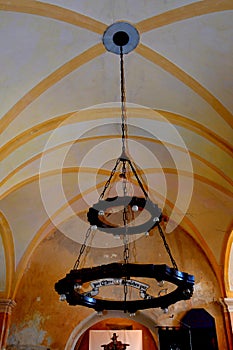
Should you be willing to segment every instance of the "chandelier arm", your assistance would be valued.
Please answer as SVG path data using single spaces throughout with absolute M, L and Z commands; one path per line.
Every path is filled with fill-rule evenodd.
M 165 236 L 161 227 L 159 223 L 158 224 L 157 226 L 161 237 L 163 241 L 163 243 L 167 252 L 169 256 L 174 269 L 177 270 L 178 270 L 178 268 L 175 260 L 172 255 L 170 248 L 166 240 Z
M 106 182 L 103 189 L 102 193 L 100 195 L 99 200 L 103 199 L 104 195 L 110 184 L 111 180 L 114 175 L 119 164 L 121 160 L 119 157 L 116 161 L 114 168 L 112 170 L 108 180 Z
M 145 198 L 148 198 L 148 194 L 145 189 L 142 183 L 142 182 L 139 177 L 134 166 L 133 165 L 130 159 L 128 159 L 128 162 L 132 170 L 135 177 L 136 178 L 139 185 L 145 196 Z

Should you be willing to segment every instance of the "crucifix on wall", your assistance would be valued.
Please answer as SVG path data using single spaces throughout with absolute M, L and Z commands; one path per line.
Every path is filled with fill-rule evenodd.
M 117 340 L 118 336 L 115 334 L 117 333 L 113 333 L 113 335 L 111 339 L 112 341 L 108 344 L 104 344 L 100 346 L 104 348 L 104 350 L 125 350 L 128 345 L 129 347 L 129 344 L 123 344 L 122 342 Z

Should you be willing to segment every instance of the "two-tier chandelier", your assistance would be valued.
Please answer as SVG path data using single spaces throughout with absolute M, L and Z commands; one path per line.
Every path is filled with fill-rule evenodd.
M 65 300 L 71 305 L 80 305 L 94 309 L 99 312 L 106 310 L 121 310 L 125 312 L 134 313 L 139 310 L 159 307 L 166 310 L 170 305 L 182 300 L 190 299 L 193 293 L 194 283 L 194 276 L 184 272 L 179 271 L 167 242 L 160 223 L 162 219 L 162 211 L 149 197 L 148 192 L 129 154 L 127 146 L 127 121 L 124 64 L 124 55 L 135 49 L 139 42 L 139 34 L 135 27 L 126 22 L 117 22 L 108 27 L 103 36 L 103 44 L 107 50 L 120 56 L 121 106 L 121 136 L 122 146 L 121 153 L 115 164 L 99 198 L 98 202 L 88 209 L 87 218 L 90 224 L 85 236 L 84 242 L 81 246 L 78 258 L 73 268 L 66 276 L 55 284 L 55 289 L 60 296 L 60 300 Z M 123 262 L 118 262 L 87 268 L 79 268 L 80 261 L 87 245 L 87 241 L 93 229 L 110 234 L 120 236 L 123 242 Z M 172 266 L 151 264 L 134 264 L 129 262 L 129 236 L 143 233 L 148 234 L 153 228 L 157 228 L 170 259 Z M 131 278 L 133 277 L 153 279 L 159 284 L 165 281 L 175 286 L 171 292 L 160 293 L 156 296 L 150 295 L 147 291 L 150 285 Z M 99 289 L 106 286 L 119 286 L 123 286 L 123 293 L 122 300 L 115 300 L 98 297 Z M 116 174 L 121 178 L 123 196 L 108 197 L 109 189 Z M 127 185 L 132 178 L 140 190 L 140 197 L 128 194 Z M 128 298 L 129 294 L 129 287 L 138 289 L 140 298 L 132 300 Z M 142 222 L 134 222 L 135 216 L 145 212 L 146 219 Z M 91 284 L 89 290 L 84 292 L 82 286 L 87 283 Z M 111 212 L 114 207 L 114 220 L 111 220 Z

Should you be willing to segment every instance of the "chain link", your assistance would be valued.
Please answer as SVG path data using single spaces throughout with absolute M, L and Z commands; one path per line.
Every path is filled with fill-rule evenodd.
M 127 205 L 125 205 L 123 211 L 123 224 L 125 229 L 123 242 L 124 244 L 124 251 L 123 256 L 125 265 L 126 264 L 128 264 L 129 260 L 129 248 L 128 229 L 128 220 L 129 222 L 128 213 L 128 209 Z M 127 185 L 126 166 L 126 161 L 123 160 L 122 171 L 122 177 L 123 181 L 122 185 L 123 189 L 123 192 L 124 198 L 127 194 Z M 124 279 L 124 301 L 126 304 L 128 294 L 128 290 L 127 281 L 128 276 L 125 276 Z M 125 312 L 127 311 L 125 307 L 124 313 Z
M 133 242 L 132 253 L 134 260 L 135 264 L 137 261 L 137 252 L 135 240 Z
M 118 158 L 113 169 L 112 170 L 109 178 L 106 183 L 105 182 L 104 188 L 99 198 L 99 200 L 103 199 L 104 195 L 110 184 L 111 180 L 114 175 L 121 160 L 119 159 L 121 158 Z
M 126 148 L 127 128 L 126 119 L 127 119 L 126 110 L 126 97 L 125 86 L 124 69 L 123 50 L 121 45 L 120 50 L 120 64 L 121 82 L 121 120 L 122 138 L 122 152 L 124 155 Z
M 159 232 L 164 244 L 166 250 L 169 256 L 174 269 L 178 270 L 177 264 L 176 263 L 172 255 L 171 251 L 167 242 L 164 234 L 162 229 L 160 225 L 158 223 L 158 228 Z
M 87 245 L 87 241 L 90 235 L 92 230 L 91 227 L 89 227 L 86 233 L 84 241 L 80 248 L 79 255 L 74 265 L 73 269 L 78 269 L 82 255 L 83 254 L 85 250 Z

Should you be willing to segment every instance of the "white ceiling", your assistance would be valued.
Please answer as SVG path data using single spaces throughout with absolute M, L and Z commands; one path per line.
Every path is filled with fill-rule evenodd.
M 1 180 L 2 246 L 0 251 L 1 269 L 0 288 L 3 293 L 10 293 L 10 286 L 15 284 L 37 244 L 55 227 L 59 227 L 65 235 L 79 242 L 83 241 L 83 235 L 76 235 L 79 224 L 84 233 L 87 224 L 76 215 L 98 200 L 96 186 L 101 188 L 107 178 L 116 158 L 120 155 L 120 118 L 119 57 L 106 51 L 102 43 L 102 36 L 107 26 L 117 21 L 127 21 L 135 25 L 140 34 L 140 45 L 125 57 L 129 150 L 131 157 L 143 172 L 153 198 L 171 218 L 167 231 L 179 223 L 200 245 L 208 256 L 217 273 L 223 264 L 227 240 L 232 229 L 232 164 L 233 58 L 233 2 L 229 0 L 179 1 L 120 0 L 74 1 L 34 1 L 28 0 L 14 1 L 0 0 L 0 57 L 1 75 L 0 94 L 1 98 L 0 113 L 2 118 L 1 129 Z M 93 244 L 102 246 L 98 236 Z M 108 245 L 118 245 L 109 238 Z

